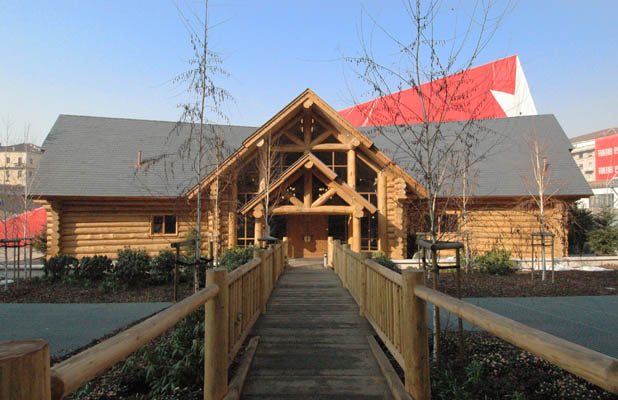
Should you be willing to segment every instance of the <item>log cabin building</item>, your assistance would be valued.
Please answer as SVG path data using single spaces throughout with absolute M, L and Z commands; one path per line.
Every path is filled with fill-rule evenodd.
M 196 172 L 195 151 L 183 141 L 191 130 L 192 125 L 167 122 L 61 115 L 46 138 L 35 197 L 44 204 L 47 212 L 47 257 L 62 253 L 79 257 L 99 254 L 115 258 L 117 250 L 127 246 L 146 249 L 151 255 L 170 247 L 171 242 L 184 239 L 195 226 L 197 194 L 201 194 L 203 217 L 203 245 L 218 236 L 220 249 L 252 244 L 269 233 L 276 237 L 288 236 L 290 257 L 320 257 L 327 252 L 327 238 L 331 236 L 348 243 L 354 251 L 383 251 L 394 260 L 409 257 L 412 249 L 409 243 L 416 233 L 424 231 L 423 203 L 426 191 L 412 175 L 398 138 L 389 136 L 389 126 L 377 133 L 374 128 L 356 128 L 308 88 L 261 127 L 209 125 L 206 131 L 224 138 L 226 145 L 219 153 L 223 161 L 216 168 L 212 155 L 202 162 L 207 171 L 201 180 Z M 546 214 L 547 225 L 557 236 L 556 255 L 567 254 L 566 214 L 569 203 L 591 194 L 590 188 L 570 156 L 570 143 L 553 115 L 542 115 L 485 120 L 478 123 L 494 132 L 501 132 L 501 140 L 482 143 L 477 147 L 491 149 L 475 169 L 475 182 L 468 208 L 466 226 L 472 248 L 477 251 L 505 248 L 521 255 L 529 254 L 530 233 L 538 230 L 538 219 L 526 204 L 532 197 L 523 183 L 529 172 L 530 159 L 524 138 L 532 131 L 550 145 L 546 158 L 551 160 L 553 179 L 562 183 L 555 190 Z M 462 217 L 452 193 L 441 200 L 446 210 L 440 218 L 440 230 L 444 238 L 459 239 Z M 445 129 L 458 129 L 458 122 L 448 122 Z

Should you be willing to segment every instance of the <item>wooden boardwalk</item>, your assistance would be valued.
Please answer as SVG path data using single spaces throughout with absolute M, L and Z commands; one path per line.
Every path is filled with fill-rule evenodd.
M 257 352 L 243 390 L 242 399 L 390 399 L 391 393 L 370 350 L 366 337 L 375 333 L 364 318 L 360 317 L 358 307 L 348 292 L 342 288 L 340 279 L 330 270 L 324 269 L 318 261 L 291 260 L 291 265 L 281 277 L 267 306 L 267 314 L 262 316 L 255 326 L 252 333 L 261 337 Z

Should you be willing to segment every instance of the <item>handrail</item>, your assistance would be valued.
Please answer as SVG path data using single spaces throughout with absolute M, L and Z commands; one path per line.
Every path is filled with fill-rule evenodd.
M 254 258 L 231 273 L 222 269 L 208 269 L 206 273 L 206 287 L 192 295 L 138 324 L 50 368 L 49 345 L 44 341 L 23 340 L 0 343 L 0 381 L 2 385 L 2 394 L 7 393 L 12 400 L 59 400 L 69 394 L 160 335 L 201 306 L 205 306 L 204 359 L 204 399 L 222 399 L 227 392 L 229 366 L 261 314 L 266 312 L 266 304 L 273 289 L 286 264 L 289 241 L 285 237 L 281 242 L 267 249 L 258 249 L 254 254 Z M 28 382 L 28 390 L 24 390 L 24 382 Z
M 406 389 L 416 399 L 428 399 L 430 395 L 426 313 L 426 300 L 475 325 L 606 390 L 618 395 L 618 360 L 499 315 L 424 286 L 424 271 L 406 270 L 400 275 L 370 260 L 357 261 L 359 254 L 352 263 L 346 259 L 353 253 L 338 241 L 328 238 L 330 264 L 358 303 L 361 314 L 365 316 L 402 368 L 406 376 Z
M 167 330 L 179 321 L 215 297 L 221 291 L 217 285 L 208 285 L 207 287 L 136 325 L 70 358 L 52 367 L 51 374 L 52 400 L 61 399 L 101 373 L 111 366 L 120 361 Z
M 244 264 L 236 269 L 227 274 L 227 281 L 229 285 L 234 282 L 261 264 L 262 260 L 259 258 L 253 258 L 253 259 Z
M 600 387 L 613 393 L 618 393 L 618 360 L 614 358 L 560 338 L 479 307 L 426 287 L 417 285 L 414 290 L 415 295 L 438 306 L 487 331 L 578 376 Z

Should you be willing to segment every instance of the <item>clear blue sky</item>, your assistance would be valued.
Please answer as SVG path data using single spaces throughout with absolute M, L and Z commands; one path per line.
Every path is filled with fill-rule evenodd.
M 0 0 L 0 118 L 13 120 L 13 142 L 21 141 L 24 124 L 29 123 L 32 141 L 41 144 L 59 114 L 72 114 L 176 121 L 180 113 L 176 105 L 184 99 L 183 89 L 170 83 L 173 77 L 185 70 L 192 53 L 187 34 L 173 1 L 6 1 Z M 225 68 L 232 77 L 220 83 L 231 92 L 236 102 L 226 110 L 233 124 L 258 126 L 264 123 L 304 89 L 310 87 L 337 110 L 350 106 L 352 95 L 364 100 L 363 87 L 341 60 L 341 55 L 356 55 L 359 51 L 359 27 L 362 5 L 380 22 L 397 34 L 404 34 L 408 26 L 399 0 L 261 1 L 211 1 L 211 23 L 218 24 L 210 33 L 210 47 L 223 55 Z M 555 114 L 569 137 L 618 125 L 618 1 L 535 1 L 521 0 L 508 16 L 475 65 L 482 64 L 514 54 L 519 54 L 538 112 Z M 454 8 L 470 5 L 471 1 L 445 2 Z

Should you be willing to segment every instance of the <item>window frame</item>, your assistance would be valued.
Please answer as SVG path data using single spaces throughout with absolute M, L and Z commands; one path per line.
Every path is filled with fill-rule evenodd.
M 172 237 L 178 237 L 178 216 L 175 214 L 151 214 L 149 219 L 150 223 L 150 236 L 161 237 L 159 236 Z M 171 217 L 169 216 L 173 216 L 175 221 L 174 233 L 165 233 L 166 229 L 166 217 Z M 153 229 L 154 225 L 154 220 L 157 216 L 162 218 L 162 227 L 160 233 L 156 232 L 155 233 Z

